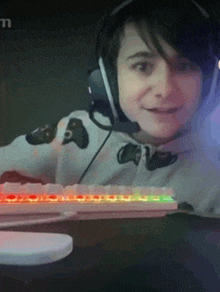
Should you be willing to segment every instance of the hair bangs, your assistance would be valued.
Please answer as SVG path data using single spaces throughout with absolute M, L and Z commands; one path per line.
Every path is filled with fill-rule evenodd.
M 147 3 L 142 0 L 137 0 L 132 2 L 122 9 L 117 14 L 109 16 L 106 19 L 103 28 L 99 34 L 97 45 L 97 55 L 105 58 L 114 69 L 116 69 L 118 55 L 126 24 L 131 23 L 135 26 L 142 40 L 150 47 L 148 40 L 146 36 L 146 31 L 152 43 L 160 55 L 169 63 L 169 61 L 157 37 L 160 36 L 176 50 L 187 57 L 192 61 L 200 65 L 210 58 L 209 55 L 209 45 L 205 38 L 207 37 L 206 28 L 206 22 L 204 21 L 204 17 L 196 6 L 190 1 L 174 2 L 171 0 L 167 0 L 165 4 L 162 0 Z

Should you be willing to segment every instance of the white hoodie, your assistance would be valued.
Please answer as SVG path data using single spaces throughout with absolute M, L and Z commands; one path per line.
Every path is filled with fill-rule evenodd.
M 173 188 L 175 194 L 174 199 L 179 203 L 185 202 L 194 207 L 192 214 L 208 217 L 220 217 L 220 168 L 214 159 L 207 157 L 204 147 L 197 135 L 189 132 L 174 140 L 158 147 L 147 144 L 141 144 L 126 134 L 114 131 L 111 133 L 101 129 L 91 121 L 86 111 L 81 110 L 72 112 L 68 117 L 64 117 L 59 122 L 38 129 L 29 134 L 17 137 L 11 144 L 0 148 L 0 178 L 5 171 L 15 171 L 22 175 L 38 179 L 45 183 L 55 183 L 63 186 L 72 185 L 78 183 L 85 185 L 113 185 L 149 187 L 164 187 Z M 136 146 L 140 149 L 136 161 L 130 160 L 126 162 L 122 159 L 125 147 L 129 149 Z M 155 159 L 156 151 L 159 152 L 159 161 L 171 158 L 171 163 L 166 166 L 157 165 L 155 169 L 150 170 L 149 165 L 155 165 Z M 96 112 L 95 117 L 102 125 L 110 125 L 109 119 Z M 91 164 L 80 182 L 78 181 L 94 157 L 95 158 Z M 160 152 L 171 152 L 164 156 Z

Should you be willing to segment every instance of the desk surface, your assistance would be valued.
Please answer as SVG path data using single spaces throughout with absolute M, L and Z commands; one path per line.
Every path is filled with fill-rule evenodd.
M 67 234 L 73 237 L 74 241 L 74 248 L 72 253 L 64 259 L 54 263 L 32 267 L 18 266 L 1 266 L 5 276 L 11 277 L 15 279 L 24 280 L 44 279 L 48 278 L 59 279 L 81 279 L 90 275 L 93 279 L 101 275 L 105 275 L 106 282 L 109 277 L 115 277 L 126 269 L 139 263 L 145 258 L 151 266 L 155 266 L 167 264 L 171 261 L 177 262 L 185 262 L 187 258 L 192 256 L 191 240 L 193 231 L 197 233 L 205 231 L 204 240 L 208 238 L 209 242 L 215 242 L 214 233 L 220 235 L 220 219 L 206 218 L 184 214 L 173 214 L 162 218 L 124 219 L 76 221 L 70 221 L 38 225 L 8 228 L 7 230 L 21 231 L 26 232 L 46 232 Z M 220 252 L 220 248 L 216 250 Z

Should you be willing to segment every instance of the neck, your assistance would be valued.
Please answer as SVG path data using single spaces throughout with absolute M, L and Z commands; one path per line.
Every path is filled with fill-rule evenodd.
M 163 144 L 165 144 L 173 140 L 174 140 L 180 136 L 182 135 L 180 134 L 182 133 L 178 132 L 174 135 L 172 137 L 166 138 L 156 138 L 148 134 L 142 130 L 139 130 L 141 131 L 131 134 L 130 136 L 138 142 L 142 144 L 149 144 L 154 146 L 157 147 Z

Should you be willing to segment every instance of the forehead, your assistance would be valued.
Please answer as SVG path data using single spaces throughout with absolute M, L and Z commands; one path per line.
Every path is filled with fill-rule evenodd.
M 126 24 L 124 31 L 124 35 L 121 38 L 121 44 L 119 53 L 119 57 L 121 57 L 125 58 L 137 52 L 142 51 L 151 52 L 155 54 L 158 54 L 157 50 L 153 44 L 151 40 L 147 31 L 145 33 L 146 38 L 149 45 L 148 47 L 144 41 L 143 41 L 139 35 L 136 27 L 132 24 Z M 160 36 L 158 34 L 157 38 L 159 42 L 167 56 L 172 58 L 173 57 L 178 55 L 179 53 Z

